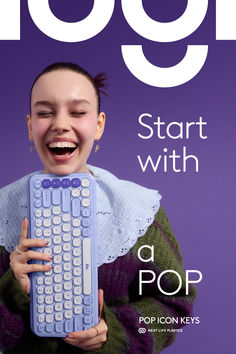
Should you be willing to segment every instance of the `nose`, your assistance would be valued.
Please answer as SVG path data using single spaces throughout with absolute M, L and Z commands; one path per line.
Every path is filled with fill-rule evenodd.
M 61 112 L 54 116 L 52 123 L 51 130 L 60 134 L 61 133 L 66 132 L 70 130 L 70 127 L 69 120 L 65 113 Z

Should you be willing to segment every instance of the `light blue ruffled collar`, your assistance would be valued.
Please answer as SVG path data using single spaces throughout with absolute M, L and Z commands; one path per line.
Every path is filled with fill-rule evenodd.
M 97 184 L 97 215 L 98 237 L 98 266 L 103 264 L 112 262 L 118 257 L 127 253 L 136 242 L 138 238 L 144 235 L 148 227 L 153 221 L 154 217 L 160 206 L 160 201 L 161 197 L 157 191 L 148 189 L 131 182 L 119 179 L 106 170 L 89 165 L 88 167 L 95 177 Z M 1 212 L 0 221 L 0 245 L 4 246 L 8 252 L 12 252 L 19 241 L 20 230 L 23 217 L 27 216 L 27 183 L 30 175 L 28 175 L 5 187 L 0 190 L 0 208 Z

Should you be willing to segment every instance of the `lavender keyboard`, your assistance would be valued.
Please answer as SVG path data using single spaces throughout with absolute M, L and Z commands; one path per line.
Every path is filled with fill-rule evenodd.
M 96 256 L 96 183 L 93 177 L 87 173 L 76 173 L 66 176 L 59 176 L 43 174 L 37 174 L 32 176 L 29 181 L 28 193 L 29 227 L 29 237 L 42 239 L 48 241 L 48 245 L 44 247 L 34 248 L 35 251 L 52 254 L 52 262 L 32 261 L 39 264 L 52 264 L 52 270 L 44 272 L 34 272 L 30 273 L 31 287 L 30 293 L 31 299 L 31 328 L 36 335 L 47 337 L 64 337 L 70 332 L 77 332 L 95 326 L 98 321 L 97 265 Z

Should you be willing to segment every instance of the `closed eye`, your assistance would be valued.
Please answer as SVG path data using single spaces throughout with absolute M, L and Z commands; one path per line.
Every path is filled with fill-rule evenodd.
M 88 112 L 84 111 L 72 111 L 71 114 L 73 116 L 82 116 L 86 114 Z
M 51 111 L 39 111 L 41 112 L 37 112 L 37 116 L 42 117 L 46 117 L 51 116 L 55 113 Z

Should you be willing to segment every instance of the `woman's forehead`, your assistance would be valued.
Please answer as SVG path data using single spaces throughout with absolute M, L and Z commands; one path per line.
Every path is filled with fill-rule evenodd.
M 36 82 L 33 88 L 32 93 L 32 102 L 39 100 L 45 99 L 60 100 L 67 100 L 85 99 L 95 103 L 96 105 L 96 93 L 94 88 L 92 84 L 87 77 L 82 74 L 78 73 L 68 70 L 57 70 L 42 75 Z

